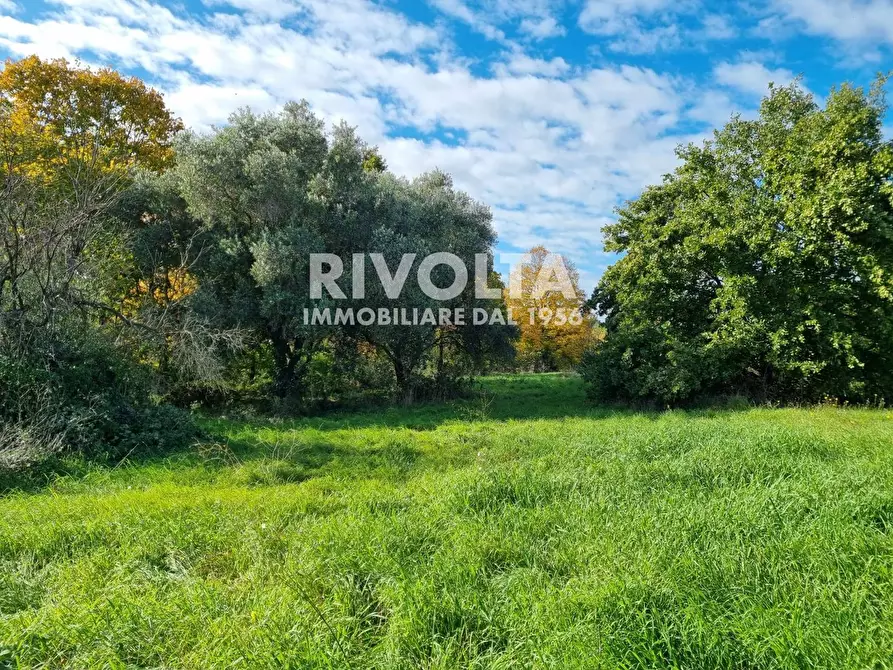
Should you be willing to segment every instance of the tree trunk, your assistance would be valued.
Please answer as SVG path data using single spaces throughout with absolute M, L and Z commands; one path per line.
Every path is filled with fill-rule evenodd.
M 298 370 L 298 363 L 300 356 L 300 348 L 297 342 L 291 342 L 280 334 L 276 334 L 271 337 L 273 347 L 275 367 L 275 382 L 274 391 L 277 397 L 283 398 L 297 394 L 300 390 Z
M 438 357 L 436 373 L 436 377 L 438 384 L 443 384 L 444 352 L 444 333 L 441 331 L 438 338 Z
M 413 392 L 411 374 L 406 368 L 403 362 L 396 354 L 392 359 L 395 375 L 400 392 L 402 396 L 402 403 L 407 406 L 413 404 Z

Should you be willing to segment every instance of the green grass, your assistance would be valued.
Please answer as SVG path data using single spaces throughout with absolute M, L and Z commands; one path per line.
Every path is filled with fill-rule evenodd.
M 487 397 L 460 403 L 284 422 L 207 420 L 220 444 L 194 447 L 162 460 L 125 463 L 114 469 L 83 465 L 42 487 L 0 497 L 0 667 L 344 668 L 577 668 L 893 668 L 893 413 L 888 411 L 813 409 L 632 413 L 587 407 L 577 378 L 521 376 L 486 379 Z

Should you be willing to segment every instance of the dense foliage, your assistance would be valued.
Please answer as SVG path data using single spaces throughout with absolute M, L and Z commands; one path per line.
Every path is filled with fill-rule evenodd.
M 575 268 L 569 267 L 569 295 L 541 291 L 551 275 L 548 251 L 535 248 L 513 294 L 493 270 L 494 233 L 489 209 L 455 188 L 449 175 L 436 171 L 409 180 L 392 175 L 381 155 L 344 123 L 328 129 L 305 103 L 288 103 L 278 114 L 235 113 L 224 127 L 205 133 L 185 132 L 156 92 L 137 79 L 34 57 L 5 64 L 0 80 L 0 466 L 28 464 L 42 453 L 67 449 L 119 458 L 187 442 L 198 434 L 188 414 L 170 407 L 254 403 L 266 410 L 299 411 L 335 403 L 441 398 L 459 395 L 477 374 L 510 364 L 517 348 L 519 366 L 537 370 L 564 369 L 579 363 L 594 398 L 687 401 L 706 395 L 742 393 L 755 398 L 812 401 L 830 395 L 854 401 L 893 397 L 893 148 L 882 140 L 883 101 L 880 82 L 869 94 L 846 86 L 832 94 L 823 108 L 796 86 L 772 90 L 756 120 L 735 119 L 703 146 L 680 148 L 681 167 L 620 212 L 619 222 L 607 229 L 608 248 L 626 254 L 604 277 L 590 303 L 605 319 L 607 340 L 584 305 Z M 361 308 L 377 313 L 471 310 L 484 304 L 489 309 L 512 307 L 521 329 L 496 321 L 486 324 L 416 320 L 414 325 L 364 324 L 355 317 Z M 458 255 L 472 280 L 449 298 L 428 296 L 415 279 L 423 259 L 434 253 Z M 344 263 L 338 287 L 311 292 L 310 256 L 326 253 Z M 436 288 L 448 288 L 460 273 L 442 263 L 430 275 Z M 353 310 L 353 319 L 306 318 L 323 308 Z M 497 297 L 482 303 L 474 279 L 480 271 Z M 404 277 L 399 291 L 382 279 Z
M 133 349 L 138 338 L 164 337 L 156 326 L 120 310 L 128 288 L 129 230 L 115 217 L 115 210 L 136 169 L 158 170 L 171 161 L 173 136 L 181 126 L 164 107 L 161 97 L 137 79 L 126 79 L 111 70 L 91 71 L 70 66 L 66 61 L 42 61 L 34 57 L 6 65 L 0 74 L 0 368 L 0 465 L 27 463 L 39 453 L 64 448 L 123 455 L 137 449 L 168 445 L 168 432 L 151 429 L 153 411 L 166 412 L 161 423 L 170 424 L 171 412 L 153 407 L 151 377 L 138 367 Z M 189 420 L 179 416 L 171 434 L 175 443 L 192 430 Z
M 280 113 L 258 116 L 246 110 L 234 114 L 226 126 L 206 134 L 186 132 L 165 107 L 161 96 L 142 82 L 107 69 L 95 70 L 34 57 L 6 64 L 0 75 L 0 352 L 0 465 L 20 466 L 49 451 L 70 450 L 118 457 L 184 443 L 196 433 L 189 418 L 163 402 L 212 404 L 223 399 L 259 399 L 265 406 L 294 410 L 351 396 L 411 399 L 456 394 L 485 366 L 512 356 L 511 328 L 431 323 L 410 327 L 305 322 L 304 308 L 434 308 L 474 306 L 474 284 L 448 302 L 434 300 L 420 291 L 414 275 L 423 258 L 434 252 L 452 252 L 474 269 L 476 253 L 491 256 L 495 238 L 489 209 L 453 188 L 451 177 L 438 171 L 409 181 L 393 176 L 381 155 L 342 123 L 329 132 L 305 103 L 288 103 Z M 315 252 L 338 255 L 347 264 L 340 284 L 349 290 L 355 279 L 350 262 L 356 254 L 364 256 L 365 298 L 337 300 L 329 293 L 313 300 L 309 287 L 309 258 Z M 399 296 L 388 295 L 379 280 L 374 254 L 394 273 L 404 254 L 415 254 L 411 278 Z M 440 265 L 431 276 L 437 287 L 452 282 L 451 269 Z
M 674 403 L 714 394 L 743 394 L 759 400 L 815 401 L 827 396 L 856 401 L 893 398 L 893 146 L 882 139 L 883 81 L 869 92 L 846 86 L 832 92 L 823 108 L 797 85 L 771 90 L 755 120 L 735 118 L 704 145 L 680 148 L 681 167 L 619 212 L 619 221 L 606 229 L 607 248 L 626 255 L 607 271 L 592 297 L 592 304 L 605 319 L 608 339 L 587 356 L 582 369 L 593 397 L 600 400 L 651 399 Z
M 183 201 L 180 209 L 170 197 L 152 215 L 162 220 L 188 213 L 204 244 L 201 260 L 189 268 L 199 282 L 196 299 L 217 316 L 220 327 L 244 328 L 254 346 L 266 348 L 271 391 L 281 398 L 306 398 L 312 391 L 308 376 L 314 369 L 318 376 L 328 351 L 336 350 L 372 374 L 367 386 L 380 389 L 394 386 L 407 399 L 434 383 L 445 392 L 491 359 L 510 351 L 507 328 L 442 327 L 438 325 L 405 326 L 308 323 L 303 311 L 326 308 L 417 309 L 472 306 L 474 284 L 451 302 L 433 300 L 421 291 L 413 275 L 423 258 L 435 252 L 451 252 L 464 260 L 467 268 L 474 268 L 475 253 L 491 254 L 495 239 L 489 210 L 453 188 L 450 176 L 437 172 L 409 181 L 389 174 L 381 158 L 346 125 L 336 126 L 330 136 L 305 103 L 290 103 L 281 113 L 258 116 L 246 110 L 232 116 L 228 125 L 207 135 L 185 134 L 177 144 L 177 165 L 158 181 L 160 190 L 171 186 Z M 331 253 L 342 260 L 345 270 L 340 282 L 344 295 L 312 298 L 309 283 L 310 253 Z M 404 254 L 415 254 L 411 276 L 398 296 L 386 295 L 370 255 L 381 254 L 390 275 L 396 272 Z M 364 298 L 353 299 L 353 257 L 363 255 Z M 432 277 L 438 287 L 451 283 L 450 269 L 440 266 Z M 389 363 L 390 372 L 382 376 L 381 357 Z

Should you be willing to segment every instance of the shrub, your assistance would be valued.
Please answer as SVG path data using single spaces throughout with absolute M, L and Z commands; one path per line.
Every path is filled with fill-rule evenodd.
M 9 468 L 21 468 L 53 453 L 72 452 L 100 458 L 120 458 L 127 455 L 157 453 L 187 444 L 200 435 L 188 412 L 153 402 L 152 376 L 146 369 L 131 360 L 102 337 L 94 333 L 87 336 L 69 331 L 63 342 L 42 343 L 21 355 L 0 355 L 0 418 L 4 422 L 0 435 L 0 460 Z

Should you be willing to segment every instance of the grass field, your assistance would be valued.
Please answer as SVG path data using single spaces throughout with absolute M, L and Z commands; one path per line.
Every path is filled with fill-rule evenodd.
M 191 447 L 166 459 L 125 463 L 114 469 L 85 465 L 44 486 L 0 496 L 0 667 L 142 668 L 455 668 L 626 668 L 893 668 L 893 412 L 841 409 L 636 413 L 587 407 L 578 378 L 521 376 L 485 379 L 485 397 L 459 403 L 318 418 L 291 422 L 207 420 L 220 444 Z

